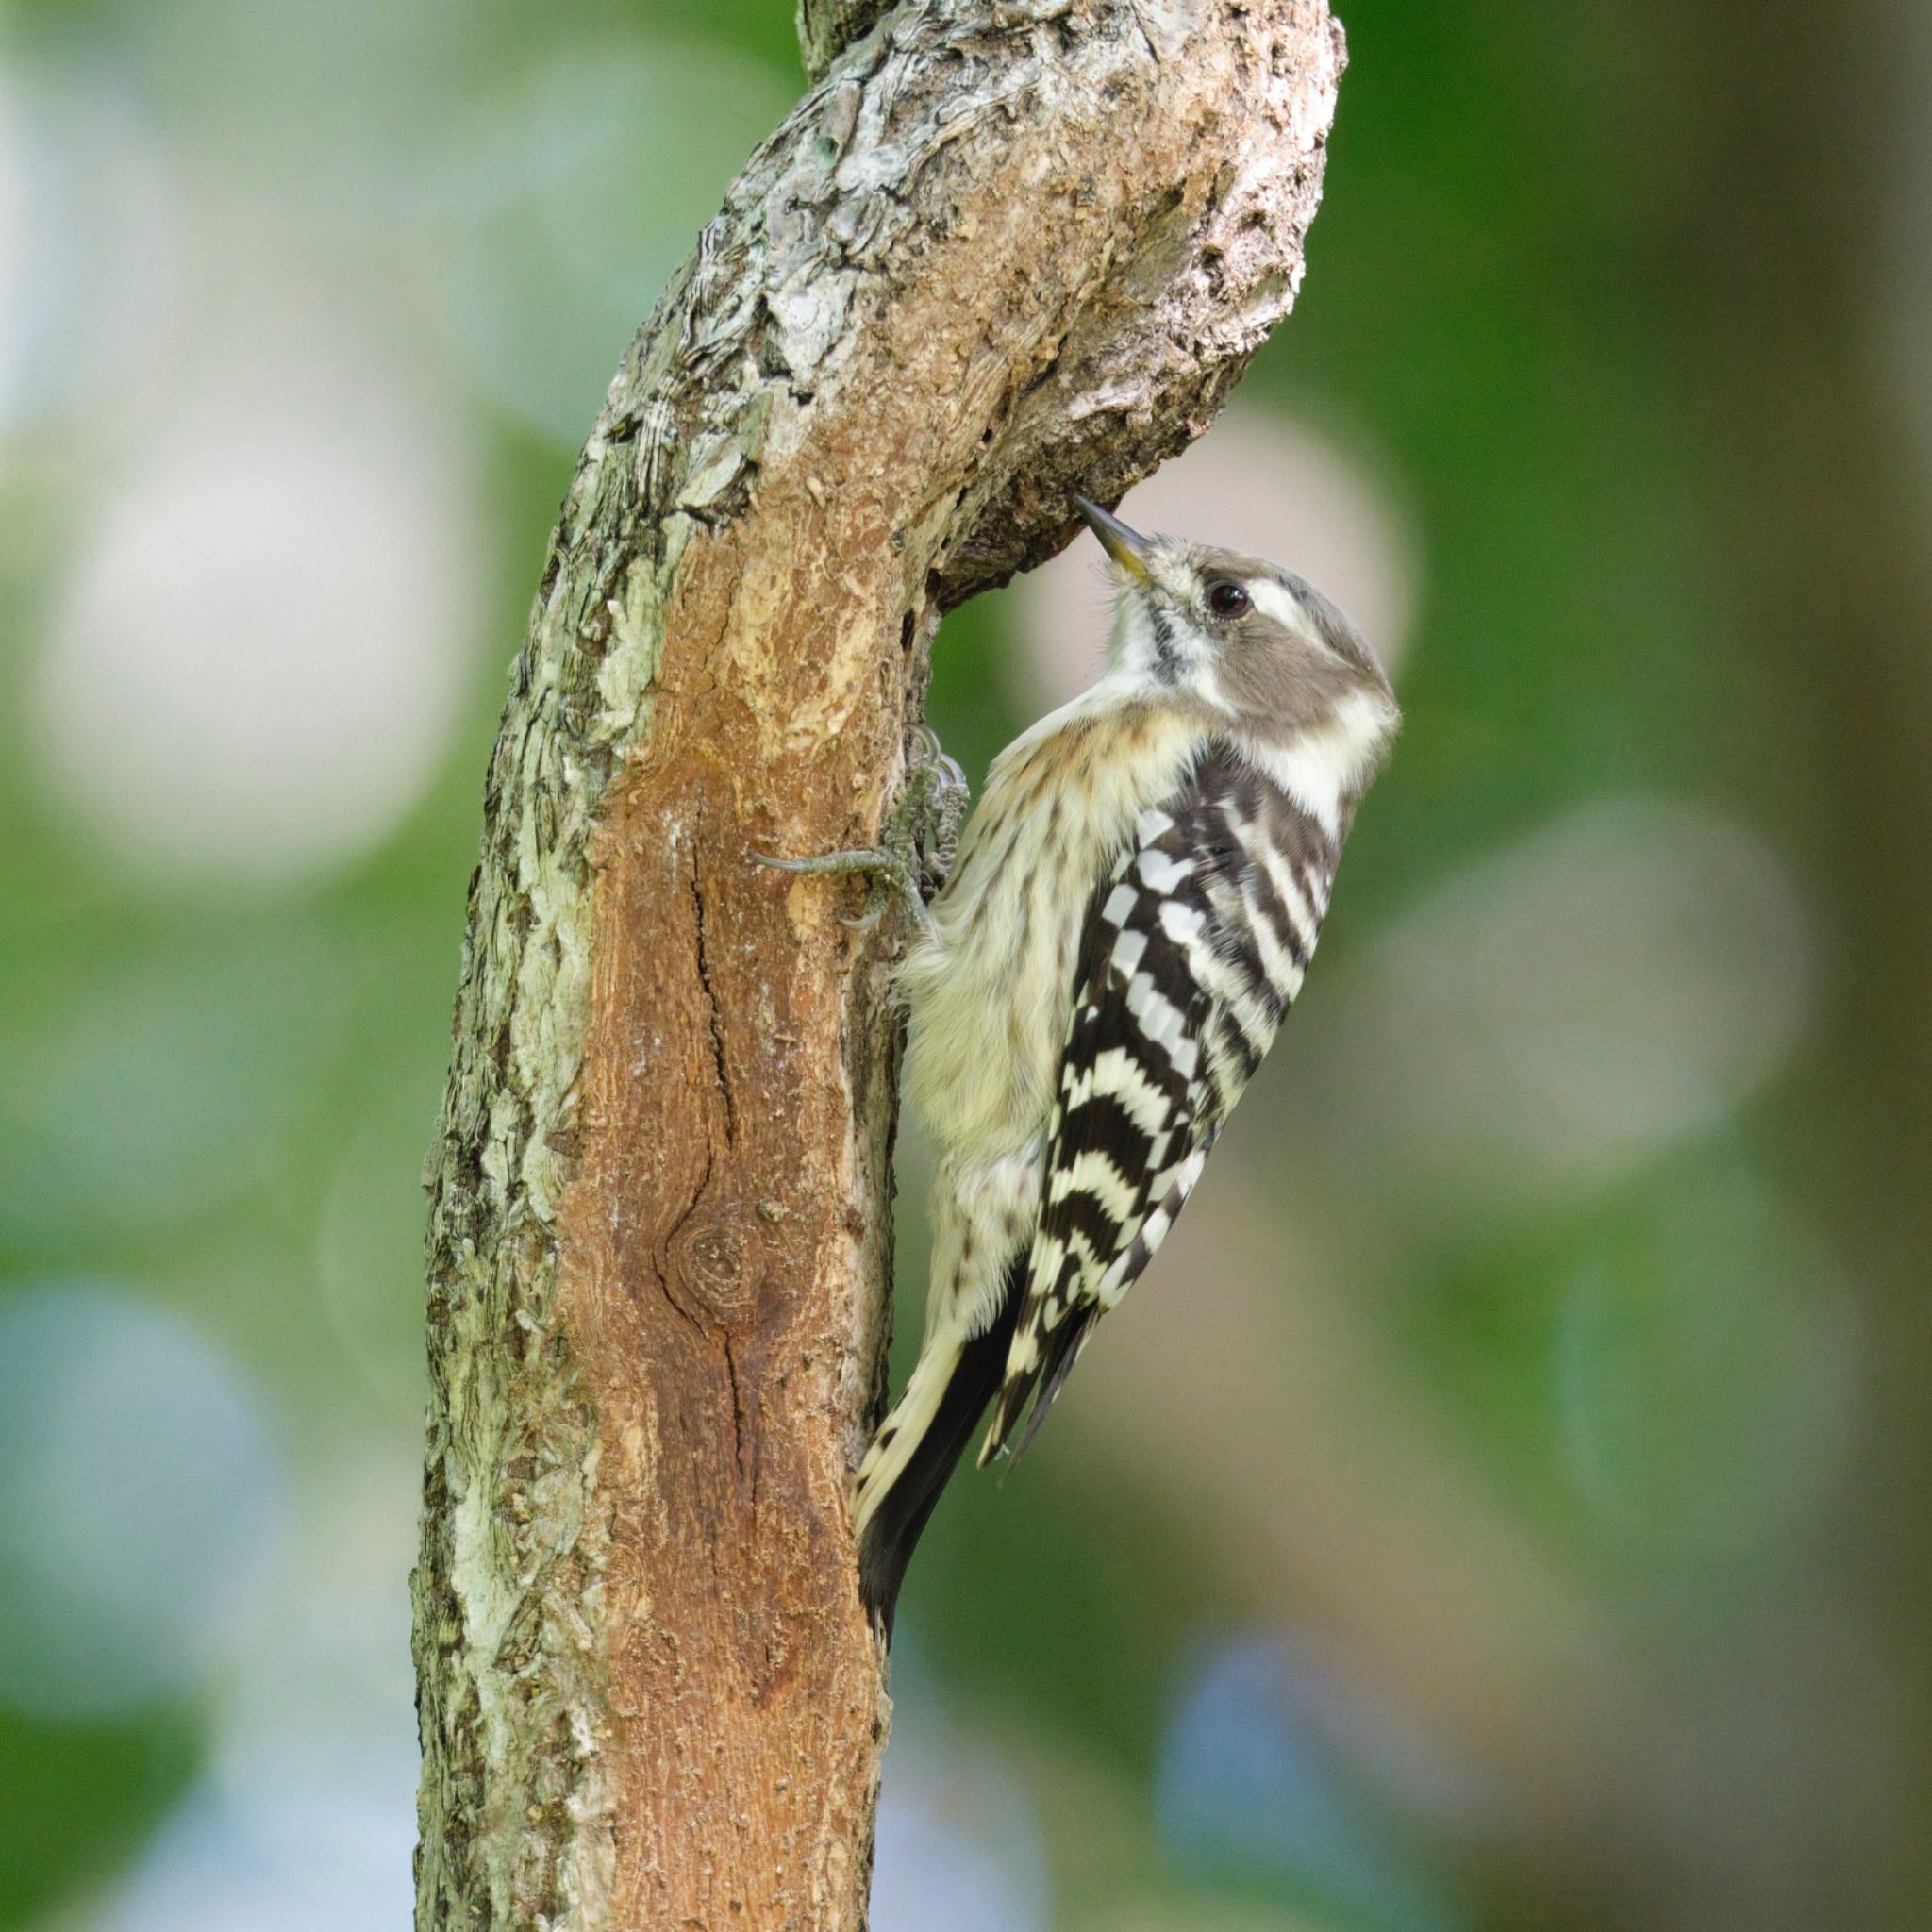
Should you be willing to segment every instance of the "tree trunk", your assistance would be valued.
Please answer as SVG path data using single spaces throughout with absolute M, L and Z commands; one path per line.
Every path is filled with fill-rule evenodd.
M 415 1615 L 422 1747 L 418 1928 L 862 1927 L 885 1719 L 884 1661 L 857 1598 L 846 1485 L 879 1391 L 887 1312 L 896 1028 L 886 987 L 893 924 L 862 939 L 838 924 L 858 890 L 757 868 L 748 851 L 806 854 L 874 839 L 899 775 L 940 611 L 1048 555 L 1070 535 L 1072 490 L 1108 499 L 1202 430 L 1297 286 L 1342 51 L 1321 0 L 936 0 L 891 14 L 851 47 L 755 156 L 625 359 L 566 497 L 490 769 L 441 1135 L 430 1159 L 429 1431 Z M 800 29 L 815 63 L 874 9 L 805 0 Z

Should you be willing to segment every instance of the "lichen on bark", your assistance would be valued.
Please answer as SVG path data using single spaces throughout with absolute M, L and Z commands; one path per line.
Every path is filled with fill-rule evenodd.
M 490 767 L 442 1124 L 430 1161 L 430 1417 L 415 1628 L 424 1767 L 418 1927 L 860 1926 L 886 1712 L 882 1660 L 855 1593 L 845 1486 L 878 1385 L 886 1323 L 896 1027 L 887 991 L 892 939 L 846 931 L 839 890 L 755 868 L 747 852 L 822 850 L 874 836 L 897 779 L 940 611 L 1051 553 L 1072 531 L 1071 491 L 1111 497 L 1200 431 L 1297 287 L 1341 60 L 1341 32 L 1315 0 L 932 0 L 869 25 L 751 160 L 624 359 L 565 499 Z

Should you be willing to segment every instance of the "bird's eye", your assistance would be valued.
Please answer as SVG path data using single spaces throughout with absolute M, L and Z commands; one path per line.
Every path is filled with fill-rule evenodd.
M 1239 583 L 1224 580 L 1213 585 L 1208 594 L 1208 606 L 1215 615 L 1225 618 L 1239 617 L 1248 609 L 1251 601 L 1248 591 Z

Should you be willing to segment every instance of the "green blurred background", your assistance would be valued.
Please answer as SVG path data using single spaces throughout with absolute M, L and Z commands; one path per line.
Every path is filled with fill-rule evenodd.
M 1098 1343 L 1023 1472 L 960 1482 L 935 1522 L 904 1599 L 876 1932 L 1396 1932 L 1897 1928 L 1932 1920 L 1932 1627 L 1927 1202 L 1932 1184 L 1932 14 L 1907 0 L 1352 2 L 1351 59 L 1303 299 L 1211 437 L 1127 504 L 1129 517 L 1274 553 L 1330 588 L 1397 661 L 1407 731 L 1357 830 L 1313 984 L 1158 1268 Z M 12 0 L 0 21 L 0 1924 L 53 1932 L 399 1932 L 408 1921 L 414 1765 L 406 1607 L 421 1444 L 420 1164 L 438 1100 L 486 751 L 557 501 L 621 348 L 740 161 L 801 88 L 785 0 Z M 932 715 L 971 772 L 1091 662 L 1105 616 L 1090 560 L 1074 556 L 946 624 Z M 903 1214 L 901 1374 L 917 1338 L 922 1225 Z

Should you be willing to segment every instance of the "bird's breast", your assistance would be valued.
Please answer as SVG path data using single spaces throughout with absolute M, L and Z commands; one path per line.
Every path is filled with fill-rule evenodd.
M 1095 889 L 1111 868 L 1141 810 L 1172 792 L 1202 748 L 1205 733 L 1193 717 L 1146 704 L 1083 711 L 1078 701 L 1019 740 L 996 761 L 962 844 L 953 875 L 933 907 L 934 933 L 912 948 L 899 974 L 909 1020 L 908 1079 L 910 1098 L 943 1158 L 968 1164 L 1003 1159 L 1040 1139 L 1050 1113 L 1072 1006 L 1079 943 Z

